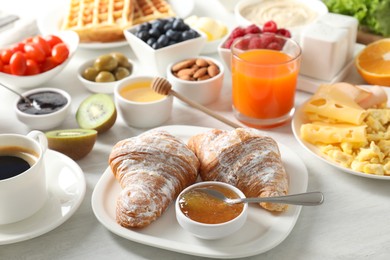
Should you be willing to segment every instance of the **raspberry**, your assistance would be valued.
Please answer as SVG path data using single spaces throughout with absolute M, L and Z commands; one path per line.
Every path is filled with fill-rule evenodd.
M 277 26 L 277 24 L 273 21 L 271 20 L 267 22 L 263 25 L 263 30 L 261 31 L 266 32 L 276 33 L 278 29 Z
M 235 43 L 234 47 L 241 50 L 247 50 L 248 48 L 249 43 L 250 39 L 244 39 L 240 40 L 236 45 Z
M 241 37 L 245 35 L 245 31 L 244 29 L 240 27 L 236 27 L 232 32 L 230 37 L 234 39 L 239 38 L 237 37 Z
M 234 40 L 233 38 L 228 38 L 224 44 L 224 46 L 222 47 L 226 48 L 230 48 Z
M 253 37 L 252 39 L 251 37 L 248 45 L 248 49 L 258 49 L 263 48 L 265 47 L 261 38 L 259 37 Z
M 272 42 L 276 40 L 275 34 L 271 33 L 264 33 L 262 36 L 263 48 L 264 48 L 270 44 Z
M 262 32 L 260 28 L 257 25 L 253 24 L 245 28 L 245 34 L 253 34 L 260 33 Z
M 279 35 L 289 38 L 291 38 L 291 34 L 290 31 L 286 30 L 288 29 L 281 28 L 279 29 L 278 29 L 276 33 Z
M 278 42 L 274 41 L 275 42 L 272 42 L 267 45 L 267 49 L 276 50 L 281 50 L 282 48 L 282 47 Z

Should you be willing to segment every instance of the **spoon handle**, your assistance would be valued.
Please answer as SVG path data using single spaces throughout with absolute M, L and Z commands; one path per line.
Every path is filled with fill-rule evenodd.
M 238 128 L 242 127 L 242 126 L 231 121 L 226 118 L 221 116 L 218 114 L 199 104 L 174 91 L 175 90 L 170 90 L 170 94 L 174 96 L 193 107 L 211 116 L 220 121 L 234 128 Z
M 229 203 L 243 203 L 241 202 L 253 203 L 268 202 L 286 204 L 298 205 L 309 206 L 313 206 L 322 204 L 324 200 L 324 195 L 320 192 L 310 192 L 306 193 L 303 193 L 284 196 L 270 197 L 265 197 L 236 199 L 232 199 Z

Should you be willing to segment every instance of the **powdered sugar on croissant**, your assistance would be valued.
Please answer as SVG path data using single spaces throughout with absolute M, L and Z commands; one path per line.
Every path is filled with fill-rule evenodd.
M 233 185 L 240 189 L 247 197 L 265 197 L 286 195 L 288 190 L 288 177 L 282 163 L 278 146 L 276 142 L 270 137 L 261 135 L 257 130 L 248 128 L 239 128 L 232 131 L 227 131 L 214 129 L 191 137 L 187 144 L 192 149 L 199 159 L 201 164 L 200 169 L 200 174 L 203 181 L 222 181 Z M 286 209 L 287 205 L 267 203 L 260 203 L 261 206 L 271 211 L 282 211 Z
M 148 225 L 159 217 L 167 208 L 183 189 L 196 181 L 199 165 L 199 161 L 193 152 L 180 140 L 166 132 L 157 130 L 144 133 L 138 136 L 120 141 L 114 146 L 109 157 L 109 163 L 112 171 L 122 188 L 122 191 L 117 200 L 116 218 L 118 223 L 125 227 L 143 227 Z

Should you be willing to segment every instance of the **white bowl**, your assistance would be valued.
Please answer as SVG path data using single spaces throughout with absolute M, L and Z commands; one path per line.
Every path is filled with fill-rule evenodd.
M 237 188 L 229 184 L 221 182 L 213 181 L 209 181 L 205 182 L 199 182 L 188 187 L 181 192 L 177 198 L 175 202 L 175 208 L 176 218 L 180 226 L 197 237 L 210 240 L 215 239 L 219 239 L 231 235 L 235 232 L 239 230 L 245 223 L 247 219 L 248 211 L 248 203 L 243 204 L 243 208 L 241 213 L 236 217 L 230 221 L 214 224 L 207 224 L 193 220 L 191 219 L 182 212 L 180 205 L 182 195 L 193 189 L 211 185 L 221 186 L 230 189 L 240 197 L 245 199 L 245 195 Z
M 79 38 L 78 34 L 72 31 L 63 31 L 53 34 L 61 38 L 67 46 L 69 50 L 69 55 L 67 59 L 63 63 L 48 71 L 36 75 L 26 76 L 18 76 L 0 72 L 0 77 L 3 83 L 13 88 L 20 88 L 27 89 L 36 87 L 48 81 L 62 71 L 69 62 L 73 56 L 77 49 L 79 42 Z
M 58 93 L 66 98 L 67 102 L 65 106 L 58 110 L 54 112 L 48 114 L 36 115 L 29 114 L 22 111 L 18 109 L 17 105 L 20 100 L 18 97 L 15 103 L 15 109 L 18 120 L 27 125 L 30 129 L 43 130 L 48 130 L 53 129 L 58 126 L 62 124 L 62 123 L 70 113 L 71 109 L 71 102 L 72 100 L 70 95 L 65 91 L 60 89 L 54 88 L 35 88 L 37 89 L 30 90 L 23 93 L 22 94 L 25 98 L 32 94 L 41 92 L 45 92 L 49 91 Z
M 197 31 L 201 36 L 196 38 L 177 43 L 169 46 L 158 49 L 154 49 L 134 34 L 139 26 L 134 27 L 124 31 L 125 37 L 137 58 L 147 69 L 149 74 L 156 74 L 156 76 L 165 76 L 167 65 L 177 60 L 184 59 L 190 57 L 198 56 L 202 49 L 206 41 L 206 37 L 203 32 Z
M 276 22 L 279 28 L 289 29 L 293 37 L 297 37 L 306 26 L 315 22 L 324 14 L 328 13 L 328 8 L 322 1 L 316 0 L 285 0 L 286 5 L 284 9 L 288 12 L 284 17 L 281 12 L 281 6 L 285 6 L 278 1 L 264 0 L 242 0 L 237 3 L 234 9 L 234 12 L 237 23 L 241 26 L 247 26 L 251 24 L 255 24 L 262 27 L 265 20 L 267 21 L 272 20 Z M 264 20 L 258 15 L 255 21 L 247 19 L 242 13 L 244 9 L 255 4 L 256 4 L 259 10 L 267 10 L 269 12 L 263 22 L 257 22 L 260 20 Z M 307 21 L 294 24 L 289 23 L 292 21 L 297 21 L 296 17 L 300 14 L 304 17 L 309 17 L 308 12 L 304 13 L 304 10 L 308 10 L 313 14 L 312 18 Z M 292 7 L 299 8 L 295 12 Z M 305 5 L 304 9 L 300 7 Z M 254 6 L 251 10 L 255 10 Z M 292 19 L 293 16 L 296 19 Z
M 114 90 L 114 97 L 117 110 L 121 117 L 128 126 L 138 128 L 150 128 L 158 126 L 162 124 L 169 119 L 172 111 L 173 99 L 171 95 L 166 96 L 159 100 L 150 102 L 137 102 L 128 100 L 121 96 L 120 91 L 124 86 L 138 82 L 147 81 L 151 81 L 155 78 L 151 76 L 135 76 L 126 78 L 118 82 Z
M 228 69 L 230 72 L 231 70 L 231 52 L 230 48 L 225 48 L 223 47 L 226 41 L 228 40 L 229 36 L 228 34 L 219 44 L 217 48 L 218 52 L 218 54 L 220 58 Z
M 177 77 L 172 73 L 172 67 L 179 62 L 187 59 L 178 60 L 168 65 L 166 75 L 167 73 L 167 79 L 171 84 L 173 90 L 197 103 L 203 105 L 207 105 L 215 101 L 219 98 L 223 84 L 224 72 L 224 67 L 222 63 L 215 59 L 210 57 L 202 56 L 196 57 L 197 58 L 209 60 L 216 64 L 219 69 L 219 73 L 215 76 L 211 78 L 204 80 L 198 81 L 194 81 L 184 80 Z
M 99 93 L 112 94 L 114 91 L 115 86 L 117 85 L 120 80 L 115 81 L 111 82 L 96 82 L 85 79 L 82 75 L 83 71 L 88 67 L 92 66 L 95 60 L 96 59 L 92 59 L 82 63 L 78 70 L 77 76 L 80 82 L 91 92 L 95 93 Z M 125 78 L 131 77 L 133 76 L 136 68 L 135 67 L 135 62 L 130 59 L 128 59 L 129 63 L 133 64 L 132 65 L 132 71 L 130 75 Z

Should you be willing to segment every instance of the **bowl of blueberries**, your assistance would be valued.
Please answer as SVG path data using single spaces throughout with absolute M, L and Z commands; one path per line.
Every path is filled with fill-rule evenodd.
M 124 30 L 124 34 L 126 39 L 140 63 L 149 73 L 156 74 L 159 76 L 166 76 L 166 68 L 170 63 L 190 57 L 195 57 L 199 55 L 207 39 L 205 34 L 192 28 L 181 18 L 171 17 L 172 18 L 158 19 L 138 25 L 129 29 Z

